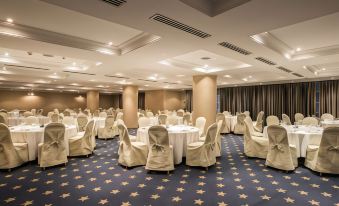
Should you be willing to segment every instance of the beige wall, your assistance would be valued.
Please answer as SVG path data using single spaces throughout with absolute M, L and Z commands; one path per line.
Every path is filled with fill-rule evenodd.
M 0 91 L 0 108 L 8 110 L 18 109 L 27 110 L 34 109 L 32 108 L 38 109 L 42 108 L 45 114 L 50 111 L 57 107 L 61 111 L 67 108 L 76 109 L 74 108 L 79 108 L 86 109 L 86 95 L 82 95 L 70 93 L 48 92 L 34 92 L 35 96 L 27 96 L 27 92 L 15 91 Z
M 184 108 L 184 96 L 182 91 L 161 90 L 153 90 L 151 91 L 145 91 L 145 108 L 148 109 L 152 110 L 153 113 L 157 113 L 159 109 L 160 110 L 166 110 L 164 109 L 171 110 L 176 110 Z

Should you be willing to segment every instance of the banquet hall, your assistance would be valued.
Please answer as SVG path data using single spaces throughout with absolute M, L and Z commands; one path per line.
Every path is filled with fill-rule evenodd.
M 260 206 L 281 205 L 339 206 L 339 1 L 335 0 L 65 0 L 0 0 L 0 205 L 46 206 L 71 205 L 163 206 L 172 205 Z

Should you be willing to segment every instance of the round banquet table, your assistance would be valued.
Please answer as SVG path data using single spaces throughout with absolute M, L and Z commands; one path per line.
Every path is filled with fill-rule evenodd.
M 9 126 L 17 126 L 25 123 L 25 121 L 26 117 L 8 117 L 8 122 Z M 40 125 L 44 125 L 50 122 L 50 118 L 45 116 L 37 116 Z
M 323 128 L 319 127 L 311 126 L 299 125 L 297 129 L 294 125 L 282 125 L 287 131 L 288 138 L 289 142 L 289 144 L 295 145 L 297 150 L 297 157 L 306 157 L 306 152 L 307 146 L 311 144 L 314 145 L 320 145 L 321 138 L 322 136 Z M 266 125 L 263 132 L 265 138 L 268 138 L 267 127 Z
M 8 115 L 8 117 L 19 117 L 19 111 L 11 111 L 7 113 Z
M 169 143 L 173 146 L 174 158 L 174 163 L 179 165 L 182 161 L 182 157 L 186 157 L 187 144 L 199 141 L 199 129 L 194 127 L 182 125 L 177 125 L 173 126 L 170 126 L 167 128 L 169 136 Z M 149 145 L 148 130 L 151 127 L 142 127 L 137 130 L 137 141 L 143 142 Z
M 12 140 L 12 142 L 17 143 L 28 143 L 29 160 L 31 161 L 36 159 L 38 155 L 38 144 L 43 142 L 44 134 L 44 127 L 40 127 L 39 125 L 20 125 L 18 126 L 10 127 L 10 131 Z M 66 125 L 65 136 L 65 141 L 67 154 L 69 154 L 69 148 L 68 139 L 72 137 L 77 135 L 77 129 L 75 125 L 71 125 L 71 126 Z
M 102 117 L 95 117 L 91 118 L 94 120 L 94 134 L 97 135 L 98 135 L 98 132 L 99 128 L 104 128 L 105 126 L 105 122 L 106 118 Z
M 233 132 L 234 130 L 234 128 L 237 122 L 237 116 L 225 115 L 226 123 L 227 124 L 226 127 L 229 128 L 230 128 L 230 132 Z
M 321 124 L 324 128 L 334 126 L 339 126 L 339 120 L 323 120 L 325 121 L 321 121 Z

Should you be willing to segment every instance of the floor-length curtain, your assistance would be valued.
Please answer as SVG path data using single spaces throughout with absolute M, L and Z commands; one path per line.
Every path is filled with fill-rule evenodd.
M 192 90 L 186 90 L 185 93 L 185 109 L 190 112 L 192 111 L 193 102 L 192 95 Z
M 138 95 L 138 108 L 144 110 L 145 110 L 145 92 L 139 92 Z
M 320 102 L 319 100 L 320 106 L 320 110 L 319 108 L 320 115 L 325 113 L 329 113 L 335 116 L 335 117 L 339 117 L 339 107 L 338 109 L 339 103 L 339 80 L 335 80 L 331 81 L 323 81 L 319 82 Z

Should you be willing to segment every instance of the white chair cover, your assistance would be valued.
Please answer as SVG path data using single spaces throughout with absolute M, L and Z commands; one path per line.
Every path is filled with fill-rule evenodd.
M 79 114 L 78 118 L 77 116 L 77 121 L 79 132 L 81 132 L 85 131 L 85 128 L 88 122 L 88 120 L 87 116 L 83 114 Z
M 74 137 L 69 138 L 68 143 L 69 141 L 69 156 L 77 156 L 93 154 L 92 153 L 94 149 L 94 145 L 92 143 L 93 134 L 94 124 L 94 120 L 90 120 L 86 126 L 85 132 L 83 134 L 81 133 L 78 135 Z
M 170 125 L 177 125 L 178 123 L 178 116 L 170 115 L 167 117 L 167 124 Z
M 308 145 L 306 153 L 305 166 L 317 172 L 324 173 L 339 174 L 339 127 L 328 127 L 324 129 L 320 144 L 320 146 L 316 145 Z
M 257 118 L 254 126 L 254 130 L 258 132 L 262 132 L 263 130 L 263 120 L 264 112 L 262 111 L 260 111 L 257 116 Z
M 325 113 L 321 115 L 321 119 L 322 121 L 325 120 L 334 120 L 334 116 L 333 115 L 328 113 Z
M 166 128 L 162 126 L 153 126 L 148 129 L 149 136 L 149 151 L 146 166 L 147 171 L 148 170 L 165 171 L 170 171 L 174 170 L 174 166 L 173 147 L 169 145 L 169 139 L 168 132 Z
M 196 119 L 195 126 L 196 127 L 199 129 L 199 136 L 204 136 L 205 134 L 205 130 L 206 118 L 204 117 L 199 117 Z
M 253 124 L 249 117 L 244 120 L 245 127 L 244 140 L 244 152 L 246 156 L 253 157 L 261 158 L 265 159 L 267 155 L 268 149 L 268 139 L 267 139 L 263 137 L 258 137 L 251 134 L 251 130 L 250 129 Z
M 122 165 L 128 167 L 138 166 L 141 165 L 145 165 L 147 161 L 148 149 L 147 145 L 141 142 L 131 142 L 130 139 L 127 128 L 124 124 L 118 124 L 119 133 L 120 141 L 118 153 L 119 154 L 119 158 L 118 162 Z
M 36 109 L 31 109 L 31 113 L 33 114 L 34 117 L 36 114 Z
M 217 113 L 216 118 L 216 122 L 219 122 L 220 119 L 222 122 L 221 129 L 219 130 L 222 134 L 226 126 L 226 120 L 225 115 L 221 113 Z
M 116 118 L 117 119 L 122 119 L 123 121 L 123 113 L 122 112 L 118 112 Z
M 154 114 L 151 112 L 149 111 L 146 113 L 147 117 L 154 117 Z
M 141 117 L 138 119 L 138 123 L 139 127 L 146 127 L 151 125 L 151 120 L 147 117 Z
M 24 117 L 34 116 L 32 112 L 28 111 L 25 111 L 23 114 Z
M 106 118 L 107 117 L 107 113 L 105 112 L 100 112 L 99 114 L 99 118 L 100 117 Z
M 271 115 L 267 117 L 266 120 L 267 126 L 274 125 L 279 125 L 279 118 L 277 116 Z
M 289 116 L 285 114 L 282 114 L 282 120 L 285 125 L 291 125 L 292 124 Z
M 0 169 L 9 169 L 22 165 L 23 163 L 28 161 L 28 144 L 26 143 L 13 143 L 9 129 L 5 124 L 0 123 Z
M 304 118 L 304 115 L 300 113 L 296 113 L 295 116 L 295 122 L 300 123 L 301 123 Z
M 3 112 L 0 112 L 0 123 L 2 123 L 8 125 L 8 118 L 7 113 Z
M 160 114 L 158 117 L 159 124 L 162 125 L 166 125 L 167 119 L 167 115 L 163 114 Z
M 59 121 L 59 114 L 55 113 L 54 112 L 51 116 L 51 122 L 54 123 L 58 123 Z
M 279 169 L 288 171 L 293 170 L 298 166 L 296 146 L 292 145 L 289 144 L 287 133 L 286 129 L 284 127 L 277 125 L 272 125 L 267 128 L 267 130 L 269 142 L 268 152 L 265 165 L 266 164 L 268 166 Z
M 183 119 L 184 126 L 185 125 L 192 125 L 191 119 L 191 115 L 189 114 L 184 114 Z
M 101 139 L 111 139 L 115 137 L 119 132 L 117 126 L 118 125 L 114 125 L 114 117 L 112 116 L 107 116 L 105 120 L 105 127 L 103 128 L 99 128 L 98 133 L 98 138 Z
M 249 111 L 245 111 L 244 114 L 247 116 L 245 117 L 250 117 L 250 112 Z
M 317 119 L 313 117 L 307 117 L 302 120 L 302 125 L 315 126 L 317 126 L 319 123 Z
M 178 111 L 177 114 L 177 116 L 182 117 L 183 117 L 184 113 L 184 111 Z
M 64 117 L 71 116 L 70 112 L 66 110 L 63 112 L 64 116 Z
M 225 111 L 222 113 L 226 116 L 229 116 L 231 114 L 227 111 Z
M 33 124 L 38 125 L 39 125 L 39 118 L 38 118 L 34 116 L 28 116 L 30 117 L 26 117 L 24 120 L 24 123 L 27 125 L 35 125 Z
M 237 122 L 234 127 L 234 134 L 244 134 L 245 131 L 245 127 L 244 120 L 246 117 L 246 115 L 244 114 L 238 114 L 237 117 Z
M 38 162 L 40 167 L 48 167 L 65 163 L 68 163 L 67 156 L 65 137 L 65 126 L 61 123 L 50 123 L 45 127 L 44 134 L 44 141 L 38 145 Z
M 264 136 L 263 133 L 255 131 L 254 126 L 253 128 L 253 124 L 250 124 L 252 121 L 250 117 L 246 117 L 244 121 L 245 123 L 245 121 L 249 124 L 248 128 L 251 135 L 254 136 L 258 137 L 262 137 Z

